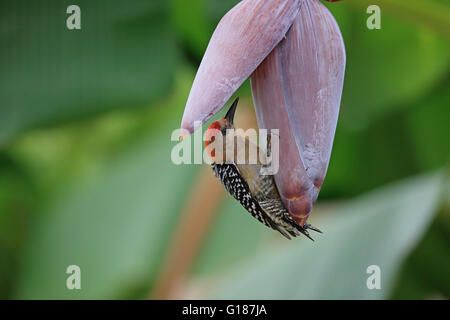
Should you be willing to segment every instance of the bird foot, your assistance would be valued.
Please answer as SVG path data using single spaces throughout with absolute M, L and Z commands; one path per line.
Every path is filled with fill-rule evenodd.
M 307 229 L 320 233 L 324 233 L 321 230 L 315 227 L 308 223 L 305 223 L 304 225 L 304 229 L 307 230 L 309 230 Z

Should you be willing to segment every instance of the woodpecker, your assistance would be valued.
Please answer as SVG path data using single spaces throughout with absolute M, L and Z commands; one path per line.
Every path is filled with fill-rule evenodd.
M 318 232 L 322 231 L 306 223 L 302 226 L 293 219 L 283 203 L 275 183 L 274 175 L 261 174 L 264 168 L 271 164 L 258 161 L 254 164 L 246 163 L 242 164 L 237 160 L 238 150 L 233 150 L 231 159 L 226 158 L 232 148 L 239 144 L 239 139 L 244 143 L 240 146 L 245 146 L 244 153 L 252 144 L 249 140 L 248 136 L 235 135 L 234 128 L 234 117 L 239 98 L 237 98 L 231 106 L 225 117 L 212 123 L 207 130 L 205 134 L 205 143 L 206 151 L 211 160 L 211 166 L 215 175 L 220 181 L 228 192 L 255 218 L 266 226 L 279 232 L 288 239 L 302 234 L 311 239 L 308 229 Z M 267 135 L 267 150 L 264 154 L 259 147 L 255 146 L 258 151 L 258 155 L 265 154 L 266 159 L 270 158 L 271 150 L 271 135 Z M 222 145 L 218 144 L 220 135 Z

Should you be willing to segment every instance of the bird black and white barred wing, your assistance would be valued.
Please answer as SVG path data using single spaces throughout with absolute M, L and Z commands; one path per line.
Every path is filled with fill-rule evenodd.
M 212 168 L 214 173 L 224 186 L 227 191 L 237 200 L 238 200 L 245 209 L 254 217 L 259 221 L 268 227 L 273 228 L 273 222 L 262 209 L 256 200 L 252 196 L 248 186 L 239 173 L 237 167 L 233 164 L 212 164 Z
M 239 201 L 244 208 L 255 218 L 266 226 L 279 232 L 288 239 L 292 239 L 290 236 L 295 237 L 299 234 L 298 231 L 308 236 L 307 232 L 291 218 L 280 201 L 278 202 L 272 199 L 269 199 L 258 202 L 252 195 L 249 187 L 247 183 L 242 177 L 237 167 L 233 164 L 212 164 L 212 168 L 216 176 L 221 182 L 225 188 L 235 199 Z M 273 218 L 266 213 L 266 209 L 274 215 Z

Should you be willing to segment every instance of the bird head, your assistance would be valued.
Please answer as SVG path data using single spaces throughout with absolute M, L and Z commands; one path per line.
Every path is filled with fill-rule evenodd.
M 236 109 L 238 104 L 239 98 L 236 98 L 225 116 L 225 117 L 213 122 L 208 128 L 205 135 L 205 147 L 209 146 L 215 140 L 216 136 L 220 132 L 224 137 L 227 133 L 227 129 L 234 129 L 234 117 Z
M 221 135 L 223 142 L 225 137 L 228 129 L 234 129 L 234 117 L 236 109 L 238 104 L 239 98 L 236 98 L 235 100 L 226 114 L 225 117 L 213 122 L 208 128 L 205 134 L 205 147 L 208 148 L 208 154 L 213 160 L 215 156 L 215 149 L 210 146 L 213 142 L 215 142 L 218 135 Z

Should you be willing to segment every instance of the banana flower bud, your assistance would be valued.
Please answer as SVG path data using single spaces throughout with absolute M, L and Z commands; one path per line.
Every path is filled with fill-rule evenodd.
M 339 27 L 328 9 L 317 0 L 243 0 L 225 15 L 214 32 L 197 73 L 184 112 L 181 127 L 191 133 L 195 130 L 194 123 L 198 121 L 204 123 L 219 111 L 243 82 L 250 76 L 253 96 L 259 127 L 267 129 L 279 129 L 280 166 L 275 178 L 281 197 L 291 215 L 301 224 L 305 223 L 316 200 L 326 174 L 338 118 L 345 68 L 345 50 Z

